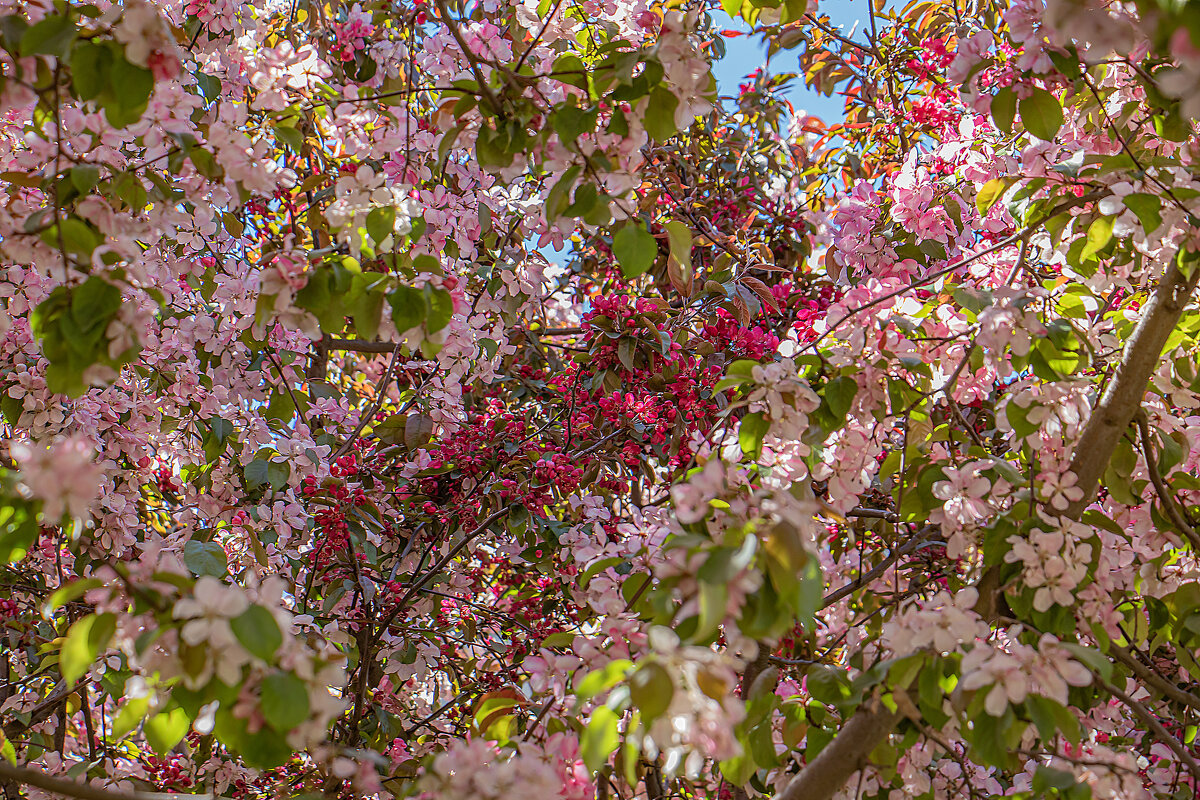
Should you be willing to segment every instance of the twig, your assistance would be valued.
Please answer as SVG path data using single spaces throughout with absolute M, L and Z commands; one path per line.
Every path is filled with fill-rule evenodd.
M 1100 199 L 1104 196 L 1102 192 L 1093 192 L 1057 206 L 1036 222 L 994 244 L 960 260 L 949 266 L 874 299 L 855 309 L 849 311 L 833 323 L 808 346 L 817 352 L 817 345 L 843 324 L 861 312 L 900 296 L 912 290 L 933 282 L 985 256 L 1003 249 L 1032 235 L 1048 220 L 1070 209 Z
M 1109 650 L 1114 657 L 1126 666 L 1137 676 L 1171 699 L 1200 711 L 1200 697 L 1180 688 L 1153 670 L 1146 666 L 1131 652 L 1113 643 Z
M 825 596 L 822 602 L 821 609 L 826 608 L 844 598 L 858 589 L 870 583 L 886 572 L 890 568 L 903 556 L 919 548 L 926 540 L 926 531 L 922 531 L 899 547 L 895 549 L 876 566 L 856 579 Z
M 469 64 L 471 70 L 480 86 L 480 90 L 488 104 L 498 116 L 501 111 L 501 107 L 495 95 L 487 83 L 478 64 L 479 58 L 469 47 L 457 25 L 451 16 L 444 0 L 434 0 L 448 29 L 458 45 Z
M 377 389 L 377 396 L 370 410 L 363 414 L 352 436 L 348 438 L 336 452 L 332 460 L 335 460 L 345 454 L 354 444 L 361 434 L 363 430 L 382 405 L 386 397 L 387 388 L 390 383 L 401 347 L 401 344 L 394 344 L 390 361 Z
M 375 635 L 374 642 L 378 642 L 394 620 L 406 607 L 411 598 L 476 537 L 483 532 L 493 523 L 510 513 L 512 506 L 501 509 L 487 518 L 474 530 L 453 546 L 445 556 L 429 568 L 424 575 L 411 586 L 407 590 L 379 625 Z
M 1182 535 L 1186 537 L 1196 552 L 1200 552 L 1200 536 L 1184 517 L 1158 470 L 1155 456 L 1150 439 L 1148 420 L 1144 409 L 1139 408 L 1134 417 L 1138 427 L 1148 473 L 1165 512 Z
M 1200 766 L 1187 749 L 1178 739 L 1171 735 L 1144 705 L 1113 685 L 1104 681 L 1097 676 L 1097 682 L 1107 691 L 1127 706 L 1147 726 L 1157 739 L 1167 746 L 1184 764 L 1192 774 L 1195 780 L 1200 781 Z

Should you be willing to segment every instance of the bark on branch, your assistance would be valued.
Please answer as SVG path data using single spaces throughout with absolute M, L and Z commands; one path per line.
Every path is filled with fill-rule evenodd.
M 391 354 L 396 348 L 396 342 L 377 342 L 358 339 L 345 339 L 331 338 L 321 342 L 320 348 L 327 351 L 333 350 L 380 354 Z
M 1070 469 L 1078 476 L 1077 485 L 1084 493 L 1082 499 L 1070 506 L 1063 516 L 1077 520 L 1095 497 L 1100 479 L 1116 447 L 1140 408 L 1150 378 L 1159 363 L 1164 345 L 1176 326 L 1200 278 L 1200 264 L 1186 277 L 1172 260 L 1127 344 L 1116 372 L 1081 434 Z M 860 707 L 845 724 L 834 740 L 779 794 L 777 800 L 827 800 L 840 790 L 852 775 L 867 764 L 869 753 L 887 737 L 902 715 L 890 712 L 876 700 L 874 705 Z M 981 583 L 980 607 L 994 602 L 999 591 L 996 570 L 987 570 Z M 1106 686 L 1118 699 L 1128 700 L 1113 687 Z M 989 578 L 998 586 L 983 592 Z
M 0 758 L 0 781 L 32 786 L 47 792 L 76 800 L 164 800 L 168 798 L 178 798 L 180 795 L 166 793 L 116 790 L 99 787 L 89 784 L 55 777 L 37 770 L 12 765 Z M 211 800 L 212 794 L 187 795 L 198 800 Z
M 1126 431 L 1140 407 L 1150 378 L 1159 363 L 1164 345 L 1176 326 L 1200 278 L 1200 267 L 1194 268 L 1191 276 L 1184 276 L 1172 259 L 1157 289 L 1145 307 L 1142 316 L 1128 342 L 1114 376 L 1088 420 L 1080 437 L 1070 468 L 1078 478 L 1076 486 L 1084 492 L 1082 498 L 1069 507 L 1064 516 L 1077 520 L 1095 497 L 1099 483 L 1120 438 Z
M 842 789 L 852 775 L 867 765 L 869 753 L 886 738 L 901 718 L 901 713 L 890 711 L 877 699 L 861 706 L 849 719 L 835 738 L 778 795 L 776 800 L 827 800 Z
M 1189 521 L 1184 516 L 1158 470 L 1147 418 L 1145 411 L 1139 408 L 1135 415 L 1148 473 L 1164 511 L 1168 517 L 1192 546 L 1195 552 L 1200 552 L 1200 537 Z

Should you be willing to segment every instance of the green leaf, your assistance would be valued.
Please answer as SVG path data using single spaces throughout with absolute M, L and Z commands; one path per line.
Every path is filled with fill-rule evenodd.
M 610 662 L 603 667 L 587 674 L 573 690 L 579 700 L 585 701 L 612 687 L 622 680 L 632 665 L 631 661 L 624 659 L 619 659 Z
M 429 333 L 435 333 L 446 327 L 453 315 L 453 301 L 450 294 L 444 290 L 435 288 L 431 284 L 426 284 L 423 289 L 423 294 L 426 307 L 425 315 L 426 328 Z
M 835 705 L 851 695 L 851 691 L 848 678 L 844 670 L 835 667 L 824 665 L 815 665 L 809 668 L 805 684 L 812 698 L 827 705 Z
M 388 301 L 392 311 L 392 319 L 396 329 L 401 334 L 419 325 L 424 321 L 426 310 L 425 298 L 421 291 L 411 286 L 399 286 L 388 295 Z
M 131 209 L 140 210 L 144 208 L 148 201 L 148 194 L 141 181 L 133 172 L 122 172 L 114 178 L 112 185 L 114 194 L 127 204 Z M 226 214 L 227 218 L 233 216 Z
M 212 434 L 218 443 L 224 443 L 234 432 L 234 426 L 232 422 L 221 417 L 217 416 L 209 419 L 209 426 Z
M 37 541 L 39 529 L 33 508 L 25 501 L 9 499 L 4 506 L 0 506 L 0 563 L 16 563 L 25 558 L 30 547 Z
M 606 225 L 611 221 L 610 198 L 607 194 L 602 193 L 595 183 L 586 182 L 577 186 L 570 205 L 564 213 L 568 216 L 579 218 L 592 225 Z
M 103 586 L 104 582 L 97 578 L 88 578 L 73 581 L 53 592 L 42 607 L 43 616 L 49 619 L 57 609 L 93 589 Z
M 597 109 L 584 110 L 576 106 L 563 104 L 556 108 L 551 117 L 551 124 L 565 147 L 574 150 L 577 138 L 585 133 L 592 133 L 595 129 L 598 113 Z
M 285 461 L 283 462 L 271 461 L 267 463 L 267 481 L 273 490 L 279 491 L 286 487 L 291 473 L 290 465 Z
M 396 210 L 392 207 L 374 208 L 368 215 L 366 221 L 366 229 L 377 247 L 382 242 L 388 237 L 393 234 L 396 217 Z
M 52 226 L 42 234 L 42 239 L 53 247 L 58 247 L 60 235 L 63 248 L 68 252 L 76 255 L 85 261 L 90 261 L 92 253 L 102 241 L 101 236 L 83 221 L 73 217 L 68 217 Z M 91 279 L 83 285 L 88 286 Z M 116 289 L 118 297 L 120 291 Z
M 263 715 L 272 727 L 281 732 L 288 732 L 301 724 L 309 717 L 310 703 L 307 688 L 302 680 L 290 673 L 278 672 L 266 677 L 262 682 L 260 704 Z
M 1143 193 L 1132 193 L 1123 198 L 1124 203 L 1138 218 L 1142 225 L 1144 231 L 1147 235 L 1158 229 L 1162 225 L 1161 210 L 1162 204 L 1160 199 L 1154 195 Z
M 1055 769 L 1039 764 L 1036 769 L 1032 785 L 1033 792 L 1040 796 L 1045 796 L 1049 789 L 1064 790 L 1069 789 L 1076 784 L 1075 775 L 1068 771 Z
M 1081 253 L 1081 261 L 1093 258 L 1108 245 L 1112 238 L 1114 223 L 1114 217 L 1099 217 L 1090 224 L 1086 237 L 1087 243 Z
M 275 619 L 268 609 L 259 605 L 252 605 L 242 614 L 231 620 L 230 625 L 239 642 L 253 655 L 264 661 L 270 662 L 284 639 Z
M 122 56 L 113 58 L 111 69 L 111 81 L 100 97 L 107 119 L 114 127 L 123 128 L 138 121 L 146 107 L 154 85 L 153 73 L 146 69 L 131 63 Z
M 256 458 L 244 467 L 244 471 L 245 481 L 248 488 L 252 488 L 268 484 L 270 480 L 269 471 L 270 462 L 266 459 Z
M 668 235 L 671 256 L 678 262 L 685 272 L 690 272 L 692 267 L 691 254 L 693 243 L 693 237 L 690 228 L 683 222 L 676 220 L 667 223 L 665 227 Z
M 46 54 L 61 58 L 65 57 L 77 33 L 76 25 L 69 17 L 53 15 L 44 18 L 24 32 L 20 40 L 20 51 L 22 55 Z
M 13 53 L 19 54 L 20 39 L 29 28 L 29 23 L 25 17 L 19 14 L 10 14 L 0 18 L 0 46 Z
M 166 754 L 182 740 L 188 729 L 190 720 L 184 709 L 177 707 L 167 711 L 161 712 L 147 719 L 143 727 L 147 740 L 156 752 L 162 755 Z
M 738 431 L 738 437 L 739 445 L 743 453 L 753 458 L 759 454 L 763 439 L 770 427 L 770 423 L 761 413 L 756 412 L 747 414 L 742 418 Z
M 201 72 L 197 72 L 195 75 L 197 86 L 206 100 L 210 102 L 219 96 L 221 88 L 221 81 L 216 76 Z
M 631 220 L 615 233 L 613 239 L 612 250 L 625 278 L 633 278 L 643 274 L 650 268 L 658 254 L 658 245 L 653 236 L 640 224 Z
M 91 164 L 84 164 L 72 168 L 69 173 L 72 184 L 80 194 L 86 194 L 92 190 L 98 182 L 100 171 L 98 166 Z
M 655 140 L 663 142 L 671 138 L 677 131 L 675 119 L 675 112 L 679 103 L 678 98 L 667 89 L 661 86 L 655 88 L 650 95 L 643 122 L 646 132 Z
M 191 572 L 198 576 L 208 576 L 219 577 L 225 574 L 227 567 L 227 557 L 223 547 L 219 543 L 191 540 L 184 545 L 184 563 Z
M 725 780 L 735 786 L 742 786 L 749 782 L 758 768 L 747 747 L 743 746 L 742 751 L 739 755 L 720 761 L 720 771 Z
M 111 613 L 86 616 L 74 624 L 69 631 L 62 645 L 59 668 L 65 683 L 71 687 L 84 675 L 103 649 L 107 648 L 116 629 L 116 615 Z
M 0 396 L 0 411 L 2 411 L 4 418 L 11 426 L 17 426 L 21 417 L 24 412 L 24 405 L 22 400 L 5 393 Z
M 633 704 L 647 721 L 652 721 L 666 711 L 670 705 L 675 689 L 674 684 L 667 670 L 656 661 L 649 661 L 639 666 L 628 679 Z
M 989 210 L 1000 198 L 1003 194 L 1007 186 L 1007 181 L 1001 178 L 997 178 L 989 181 L 980 188 L 975 200 L 976 208 L 981 216 L 985 216 Z
M 843 420 L 848 413 L 858 390 L 857 382 L 849 376 L 842 376 L 829 380 L 825 385 L 823 394 L 831 412 L 839 421 Z
M 1021 118 L 1027 131 L 1039 139 L 1046 141 L 1052 140 L 1064 122 L 1063 110 L 1055 96 L 1045 89 L 1034 88 L 1029 96 L 1021 99 L 1019 103 Z
M 580 749 L 585 763 L 590 770 L 598 770 L 607 760 L 610 754 L 616 749 L 620 742 L 618 727 L 618 714 L 606 706 L 600 706 L 594 710 L 587 727 L 580 738 Z
M 118 740 L 134 729 L 145 715 L 149 707 L 150 695 L 127 700 L 120 708 L 113 723 L 112 736 Z
M 1071 653 L 1079 661 L 1095 673 L 1099 674 L 1104 680 L 1112 680 L 1113 665 L 1111 661 L 1096 649 L 1070 642 L 1063 642 L 1062 646 Z
M 364 290 L 352 307 L 352 315 L 355 327 L 362 338 L 371 341 L 377 336 L 381 318 L 384 299 L 384 295 L 381 291 Z
M 618 358 L 623 367 L 630 372 L 634 371 L 635 365 L 634 358 L 637 351 L 637 340 L 632 337 L 622 337 L 618 342 Z
M 274 132 L 276 139 L 294 153 L 299 154 L 303 147 L 304 138 L 302 133 L 294 127 L 281 125 L 274 127 Z
M 10 765 L 14 766 L 18 765 L 15 749 L 11 741 L 0 730 L 0 754 Z
M 702 642 L 708 639 L 716 632 L 726 615 L 729 596 L 727 583 L 720 583 L 700 582 L 699 617 L 696 630 L 690 638 L 694 641 Z
M 403 432 L 403 441 L 405 446 L 410 452 L 426 445 L 431 439 L 434 428 L 434 420 L 427 415 L 420 413 L 411 413 L 404 419 Z
M 70 317 L 83 333 L 96 332 L 103 336 L 103 331 L 122 305 L 120 288 L 94 275 L 71 292 Z
M 991 105 L 991 113 L 997 129 L 1006 134 L 1011 134 L 1016 111 L 1016 96 L 1012 88 L 1006 87 L 999 90 L 993 98 Z

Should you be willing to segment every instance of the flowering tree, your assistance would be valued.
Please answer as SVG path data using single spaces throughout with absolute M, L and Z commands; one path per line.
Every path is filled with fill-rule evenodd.
M 921 0 L 903 9 L 872 3 L 862 33 L 842 31 L 806 0 L 688 2 L 194 0 L 4 3 L 0 15 L 0 394 L 6 467 L 0 475 L 0 603 L 6 647 L 0 669 L 0 780 L 6 795 L 141 800 L 166 792 L 234 797 L 609 798 L 1193 798 L 1200 790 L 1200 362 L 1200 172 L 1200 15 L 1190 3 L 1018 0 L 1010 5 Z M 740 17 L 794 73 L 750 75 L 736 98 L 718 98 L 709 63 L 724 50 L 721 15 Z M 795 82 L 846 98 L 844 119 L 823 121 L 792 110 L 782 93 Z

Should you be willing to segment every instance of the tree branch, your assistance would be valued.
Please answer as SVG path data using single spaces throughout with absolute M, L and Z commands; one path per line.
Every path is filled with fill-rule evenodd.
M 875 699 L 862 705 L 842 727 L 838 734 L 777 796 L 776 800 L 827 800 L 841 790 L 852 775 L 867 765 L 869 753 L 886 738 L 901 718 L 901 713 L 887 710 L 879 700 Z
M 0 780 L 9 781 L 38 788 L 53 794 L 78 800 L 164 800 L 168 798 L 177 798 L 181 795 L 167 793 L 115 790 L 102 788 L 80 782 L 54 777 L 41 771 L 12 765 L 0 758 Z M 189 800 L 211 800 L 212 794 L 188 795 Z
M 1193 276 L 1185 277 L 1172 259 L 1127 344 L 1116 372 L 1082 431 L 1069 469 L 1077 476 L 1077 486 L 1083 493 L 1080 499 L 1069 506 L 1061 516 L 1077 521 L 1097 493 L 1100 478 L 1107 467 L 1118 442 L 1139 410 L 1150 378 L 1158 364 L 1167 339 L 1174 330 L 1200 278 L 1200 268 L 1195 269 Z M 978 583 L 979 599 L 974 610 L 985 619 L 994 619 L 999 609 L 1003 591 L 999 577 L 999 567 L 993 566 L 985 570 Z
M 501 111 L 501 106 L 479 67 L 480 58 L 468 45 L 446 5 L 445 0 L 434 0 L 444 22 L 461 51 L 478 83 L 483 97 L 495 114 L 499 115 Z
M 1150 377 L 1157 366 L 1167 339 L 1174 330 L 1200 278 L 1200 267 L 1189 277 L 1185 277 L 1172 260 L 1128 342 L 1116 373 L 1082 432 L 1071 466 L 1085 495 L 1067 509 L 1064 516 L 1077 520 L 1094 498 L 1099 481 L 1119 440 L 1140 408 Z M 846 723 L 833 741 L 778 795 L 778 800 L 826 800 L 839 790 L 850 776 L 867 763 L 869 753 L 884 740 L 899 719 L 898 714 L 887 711 L 878 705 L 870 709 L 860 708 Z M 982 615 L 999 591 L 997 569 L 986 570 L 981 585 L 989 579 L 998 584 L 995 590 L 981 591 L 977 609 Z M 1106 687 L 1148 723 L 1155 722 L 1140 704 L 1112 687 Z M 1200 769 L 1178 742 L 1169 736 L 1165 743 L 1179 754 L 1199 779 Z
M 57 709 L 64 699 L 80 688 L 81 684 L 68 684 L 60 681 L 45 699 L 41 701 L 29 711 L 30 719 L 28 723 L 24 723 L 19 720 L 15 720 L 3 726 L 3 735 L 10 739 L 17 737 L 34 726 L 48 719 Z
M 1194 269 L 1191 277 L 1185 277 L 1172 259 L 1155 293 L 1146 304 L 1143 314 L 1128 342 L 1115 375 L 1087 422 L 1079 440 L 1070 468 L 1078 478 L 1076 486 L 1084 492 L 1082 498 L 1069 506 L 1064 516 L 1076 520 L 1095 497 L 1100 479 L 1120 438 L 1125 432 L 1140 407 L 1150 378 L 1158 364 L 1167 339 L 1174 330 L 1200 278 L 1200 268 Z
M 1169 698 L 1196 710 L 1200 710 L 1200 698 L 1193 694 L 1180 688 L 1154 670 L 1146 666 L 1131 652 L 1113 643 L 1109 651 L 1115 658 L 1129 668 L 1137 677 Z
M 1200 780 L 1200 766 L 1192 756 L 1188 750 L 1177 738 L 1170 734 L 1144 705 L 1113 685 L 1098 679 L 1101 686 L 1123 703 L 1147 726 L 1154 737 L 1167 746 L 1180 760 L 1192 774 L 1194 779 Z
M 923 544 L 929 541 L 928 535 L 937 530 L 937 526 L 929 526 L 918 533 L 902 545 L 893 549 L 886 558 L 872 569 L 845 585 L 829 593 L 823 598 L 821 609 L 827 608 L 862 587 L 869 584 L 885 573 L 897 561 L 903 556 L 917 549 Z
M 844 323 L 862 312 L 921 287 L 931 283 L 975 261 L 1018 242 L 1022 242 L 1035 233 L 1050 219 L 1069 210 L 1103 198 L 1106 194 L 1099 192 L 1092 192 L 1058 205 L 1037 221 L 1017 232 L 979 251 L 958 260 L 948 266 L 915 280 L 898 289 L 875 298 L 854 309 L 848 311 L 828 326 L 826 330 L 805 347 L 819 354 L 817 346 Z
M 325 350 L 351 351 L 356 352 L 383 354 L 392 353 L 396 348 L 396 342 L 375 342 L 362 339 L 344 339 L 332 338 L 321 342 L 321 348 Z
M 1150 439 L 1149 425 L 1145 412 L 1139 407 L 1135 415 L 1149 476 L 1166 514 L 1192 546 L 1194 551 L 1200 553 L 1200 537 L 1192 526 L 1184 517 L 1158 470 L 1157 463 Z

